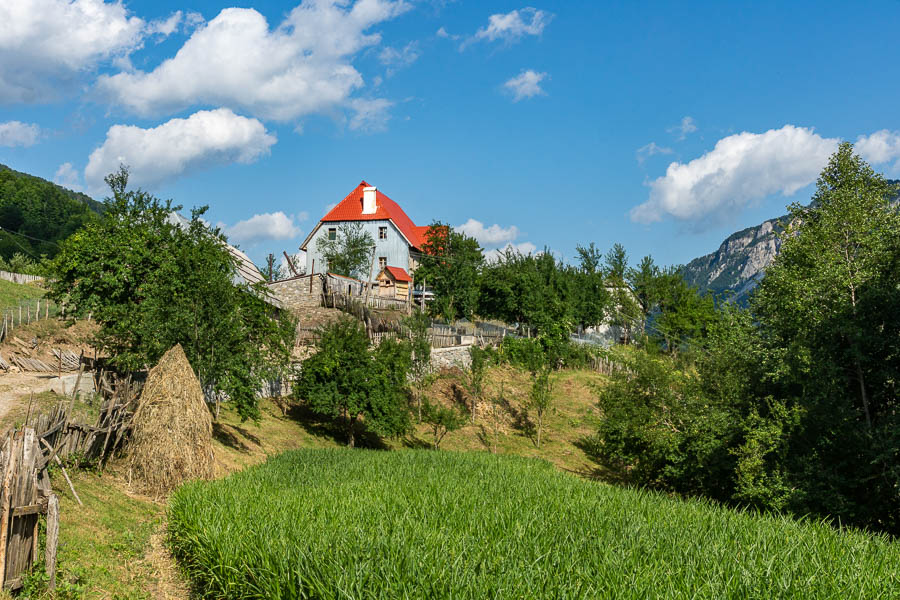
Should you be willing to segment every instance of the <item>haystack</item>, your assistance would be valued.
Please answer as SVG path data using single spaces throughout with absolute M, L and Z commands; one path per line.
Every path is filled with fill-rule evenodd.
M 211 442 L 212 432 L 211 416 L 204 399 L 204 394 L 180 344 L 169 350 L 149 373 L 132 422 L 132 430 L 127 459 L 131 481 L 148 493 L 158 496 L 164 495 L 188 479 L 213 477 L 214 461 Z

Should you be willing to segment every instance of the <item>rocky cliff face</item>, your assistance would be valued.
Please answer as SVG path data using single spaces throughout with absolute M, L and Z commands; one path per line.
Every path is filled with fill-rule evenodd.
M 733 293 L 736 300 L 741 300 L 756 286 L 766 267 L 772 263 L 780 248 L 779 234 L 783 231 L 787 216 L 766 221 L 758 226 L 745 229 L 731 235 L 722 243 L 717 251 L 693 260 L 684 267 L 685 280 L 702 290 L 717 293 L 729 291 Z
M 775 219 L 768 220 L 757 226 L 748 228 L 733 234 L 724 241 L 716 252 L 694 259 L 684 267 L 684 275 L 689 284 L 696 286 L 703 292 L 723 293 L 729 291 L 736 302 L 744 302 L 763 276 L 765 270 L 774 260 L 780 249 L 780 236 L 790 217 L 786 215 Z M 896 186 L 900 186 L 900 181 L 888 180 Z M 896 195 L 893 201 L 894 206 L 899 206 Z

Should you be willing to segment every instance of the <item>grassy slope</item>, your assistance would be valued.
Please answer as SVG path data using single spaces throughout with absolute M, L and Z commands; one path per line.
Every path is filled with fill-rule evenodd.
M 17 307 L 19 303 L 25 300 L 32 300 L 42 297 L 45 292 L 42 288 L 32 284 L 17 284 L 4 280 L 0 280 L 0 310 Z
M 172 562 L 159 546 L 165 505 L 152 499 L 129 493 L 125 473 L 118 472 L 115 464 L 101 476 L 91 471 L 78 472 L 73 481 L 86 506 L 77 505 L 60 473 L 54 475 L 54 488 L 61 498 L 60 580 L 74 582 L 87 598 L 188 598 L 187 591 Z M 221 476 L 261 462 L 286 450 L 305 448 L 333 448 L 343 445 L 338 432 L 330 425 L 298 407 L 291 407 L 286 417 L 274 402 L 264 401 L 260 424 L 242 423 L 232 411 L 224 410 L 213 428 L 217 475 Z M 563 469 L 585 473 L 590 463 L 573 443 L 589 432 L 594 409 L 590 386 L 602 380 L 597 374 L 581 372 L 557 373 L 554 389 L 555 407 L 548 416 L 545 442 L 541 450 L 508 418 L 497 443 L 497 452 L 529 456 L 542 456 Z M 528 375 L 509 368 L 494 369 L 489 378 L 489 389 L 499 393 L 501 387 L 513 406 L 518 408 L 515 397 L 528 391 Z M 441 449 L 486 451 L 481 421 L 446 436 Z M 395 450 L 430 444 L 430 431 L 423 424 L 408 439 L 386 440 L 386 446 Z M 449 403 L 453 393 L 453 377 L 446 374 L 432 386 L 432 398 Z M 49 396 L 39 399 L 49 405 L 56 399 Z

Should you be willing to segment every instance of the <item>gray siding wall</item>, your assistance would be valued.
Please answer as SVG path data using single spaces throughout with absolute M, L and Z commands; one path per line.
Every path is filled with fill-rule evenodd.
M 373 279 L 379 272 L 378 257 L 386 257 L 388 266 L 400 267 L 409 272 L 410 268 L 409 259 L 409 246 L 399 230 L 388 220 L 383 221 L 362 221 L 363 229 L 370 234 L 375 243 L 376 249 L 375 253 L 374 270 L 371 275 L 367 272 L 371 267 L 371 262 L 364 273 L 360 273 L 360 278 L 364 280 Z M 327 238 L 329 228 L 340 228 L 341 223 L 335 222 L 321 223 L 321 225 L 307 245 L 307 273 L 311 273 L 315 259 L 315 272 L 320 273 L 325 271 L 327 267 L 318 251 L 317 243 L 319 239 Z M 387 239 L 382 240 L 378 238 L 378 228 L 387 226 Z

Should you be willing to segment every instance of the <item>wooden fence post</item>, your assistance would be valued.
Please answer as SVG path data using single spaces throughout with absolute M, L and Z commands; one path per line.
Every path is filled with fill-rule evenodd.
M 7 548 L 8 538 L 8 532 L 10 519 L 9 515 L 11 503 L 10 492 L 11 481 L 15 469 L 16 457 L 17 453 L 15 440 L 13 435 L 9 433 L 4 449 L 5 467 L 2 488 L 2 497 L 0 497 L 0 588 L 6 581 Z
M 57 495 L 51 493 L 49 497 L 48 505 L 45 556 L 45 566 L 48 577 L 48 590 L 55 590 L 56 580 L 56 569 L 57 551 L 59 528 L 59 503 Z

